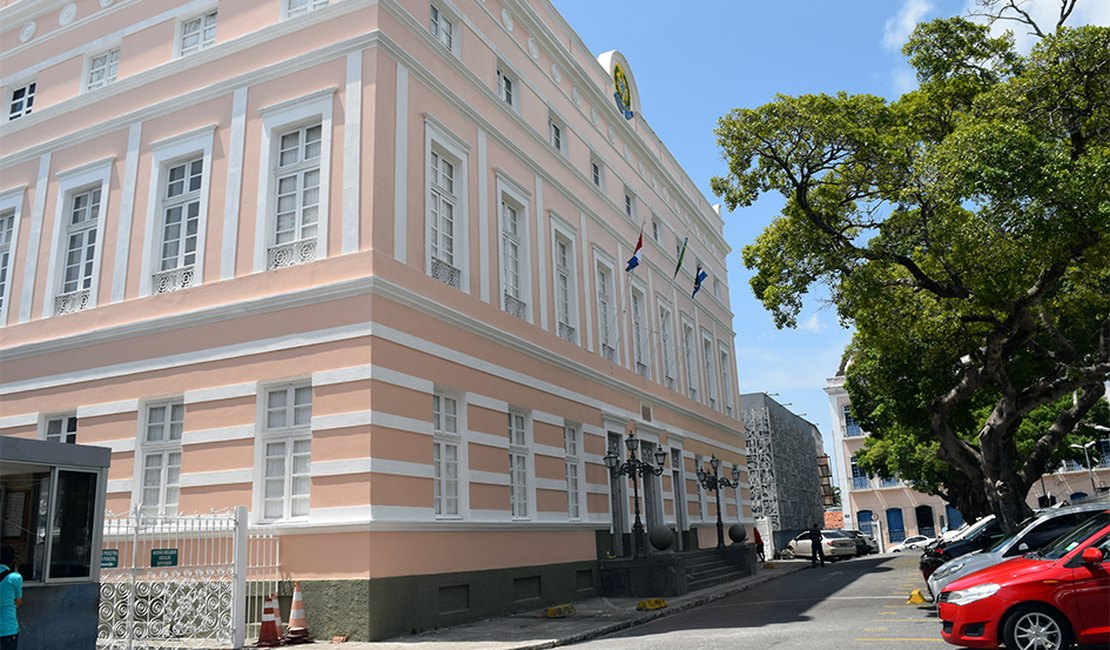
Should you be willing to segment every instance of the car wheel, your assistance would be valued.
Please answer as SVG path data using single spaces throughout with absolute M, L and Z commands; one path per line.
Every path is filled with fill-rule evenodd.
M 1003 632 L 1006 647 L 1012 650 L 1062 650 L 1070 645 L 1069 637 L 1070 630 L 1059 614 L 1047 608 L 1033 605 L 1025 605 L 1017 609 L 1006 621 Z

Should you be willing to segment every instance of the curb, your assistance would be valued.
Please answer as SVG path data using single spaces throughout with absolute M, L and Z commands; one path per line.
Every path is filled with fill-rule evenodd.
M 508 650 L 544 650 L 550 648 L 578 643 L 642 624 L 684 611 L 749 590 L 764 583 L 808 568 L 808 566 L 787 568 L 780 572 L 776 568 L 776 573 L 762 576 L 756 576 L 751 580 L 710 594 L 706 594 L 667 608 L 645 612 L 631 619 L 610 624 L 590 630 L 538 643 L 514 646 Z

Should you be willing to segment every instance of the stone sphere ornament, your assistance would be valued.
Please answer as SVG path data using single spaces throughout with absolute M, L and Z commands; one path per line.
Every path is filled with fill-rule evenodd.
M 729 537 L 733 542 L 738 544 L 744 542 L 747 537 L 746 527 L 743 524 L 737 523 L 729 527 L 728 533 Z
M 670 548 L 674 541 L 673 531 L 665 526 L 653 526 L 649 532 L 648 536 L 650 544 L 656 549 L 660 551 L 664 551 Z

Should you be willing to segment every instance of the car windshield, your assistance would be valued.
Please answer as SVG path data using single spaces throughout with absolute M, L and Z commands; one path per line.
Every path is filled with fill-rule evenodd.
M 1045 558 L 1054 560 L 1062 557 L 1074 549 L 1095 532 L 1110 524 L 1110 511 L 1104 511 L 1090 518 L 1070 532 L 1063 535 L 1047 545 L 1042 549 L 1041 553 Z
M 972 531 L 962 539 L 966 540 L 973 541 L 985 535 L 989 535 L 997 533 L 1001 527 L 997 521 L 992 519 L 990 522 L 977 530 Z
M 975 535 L 983 528 L 989 525 L 995 519 L 994 515 L 989 515 L 969 525 L 966 525 L 961 528 L 961 533 L 953 539 L 966 539 Z
M 1004 546 L 1008 544 L 1013 540 L 1032 523 L 1038 519 L 1038 515 L 1034 515 L 1021 522 L 1016 529 L 1020 532 L 1009 535 L 1003 537 L 986 551 L 988 553 L 1000 551 Z

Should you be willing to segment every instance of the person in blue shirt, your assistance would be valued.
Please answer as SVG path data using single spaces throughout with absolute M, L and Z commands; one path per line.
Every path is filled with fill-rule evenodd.
M 19 629 L 16 612 L 16 607 L 22 603 L 22 593 L 23 579 L 20 573 L 16 571 L 15 556 L 15 549 L 11 546 L 2 546 L 0 550 L 0 650 L 18 650 L 18 637 Z

